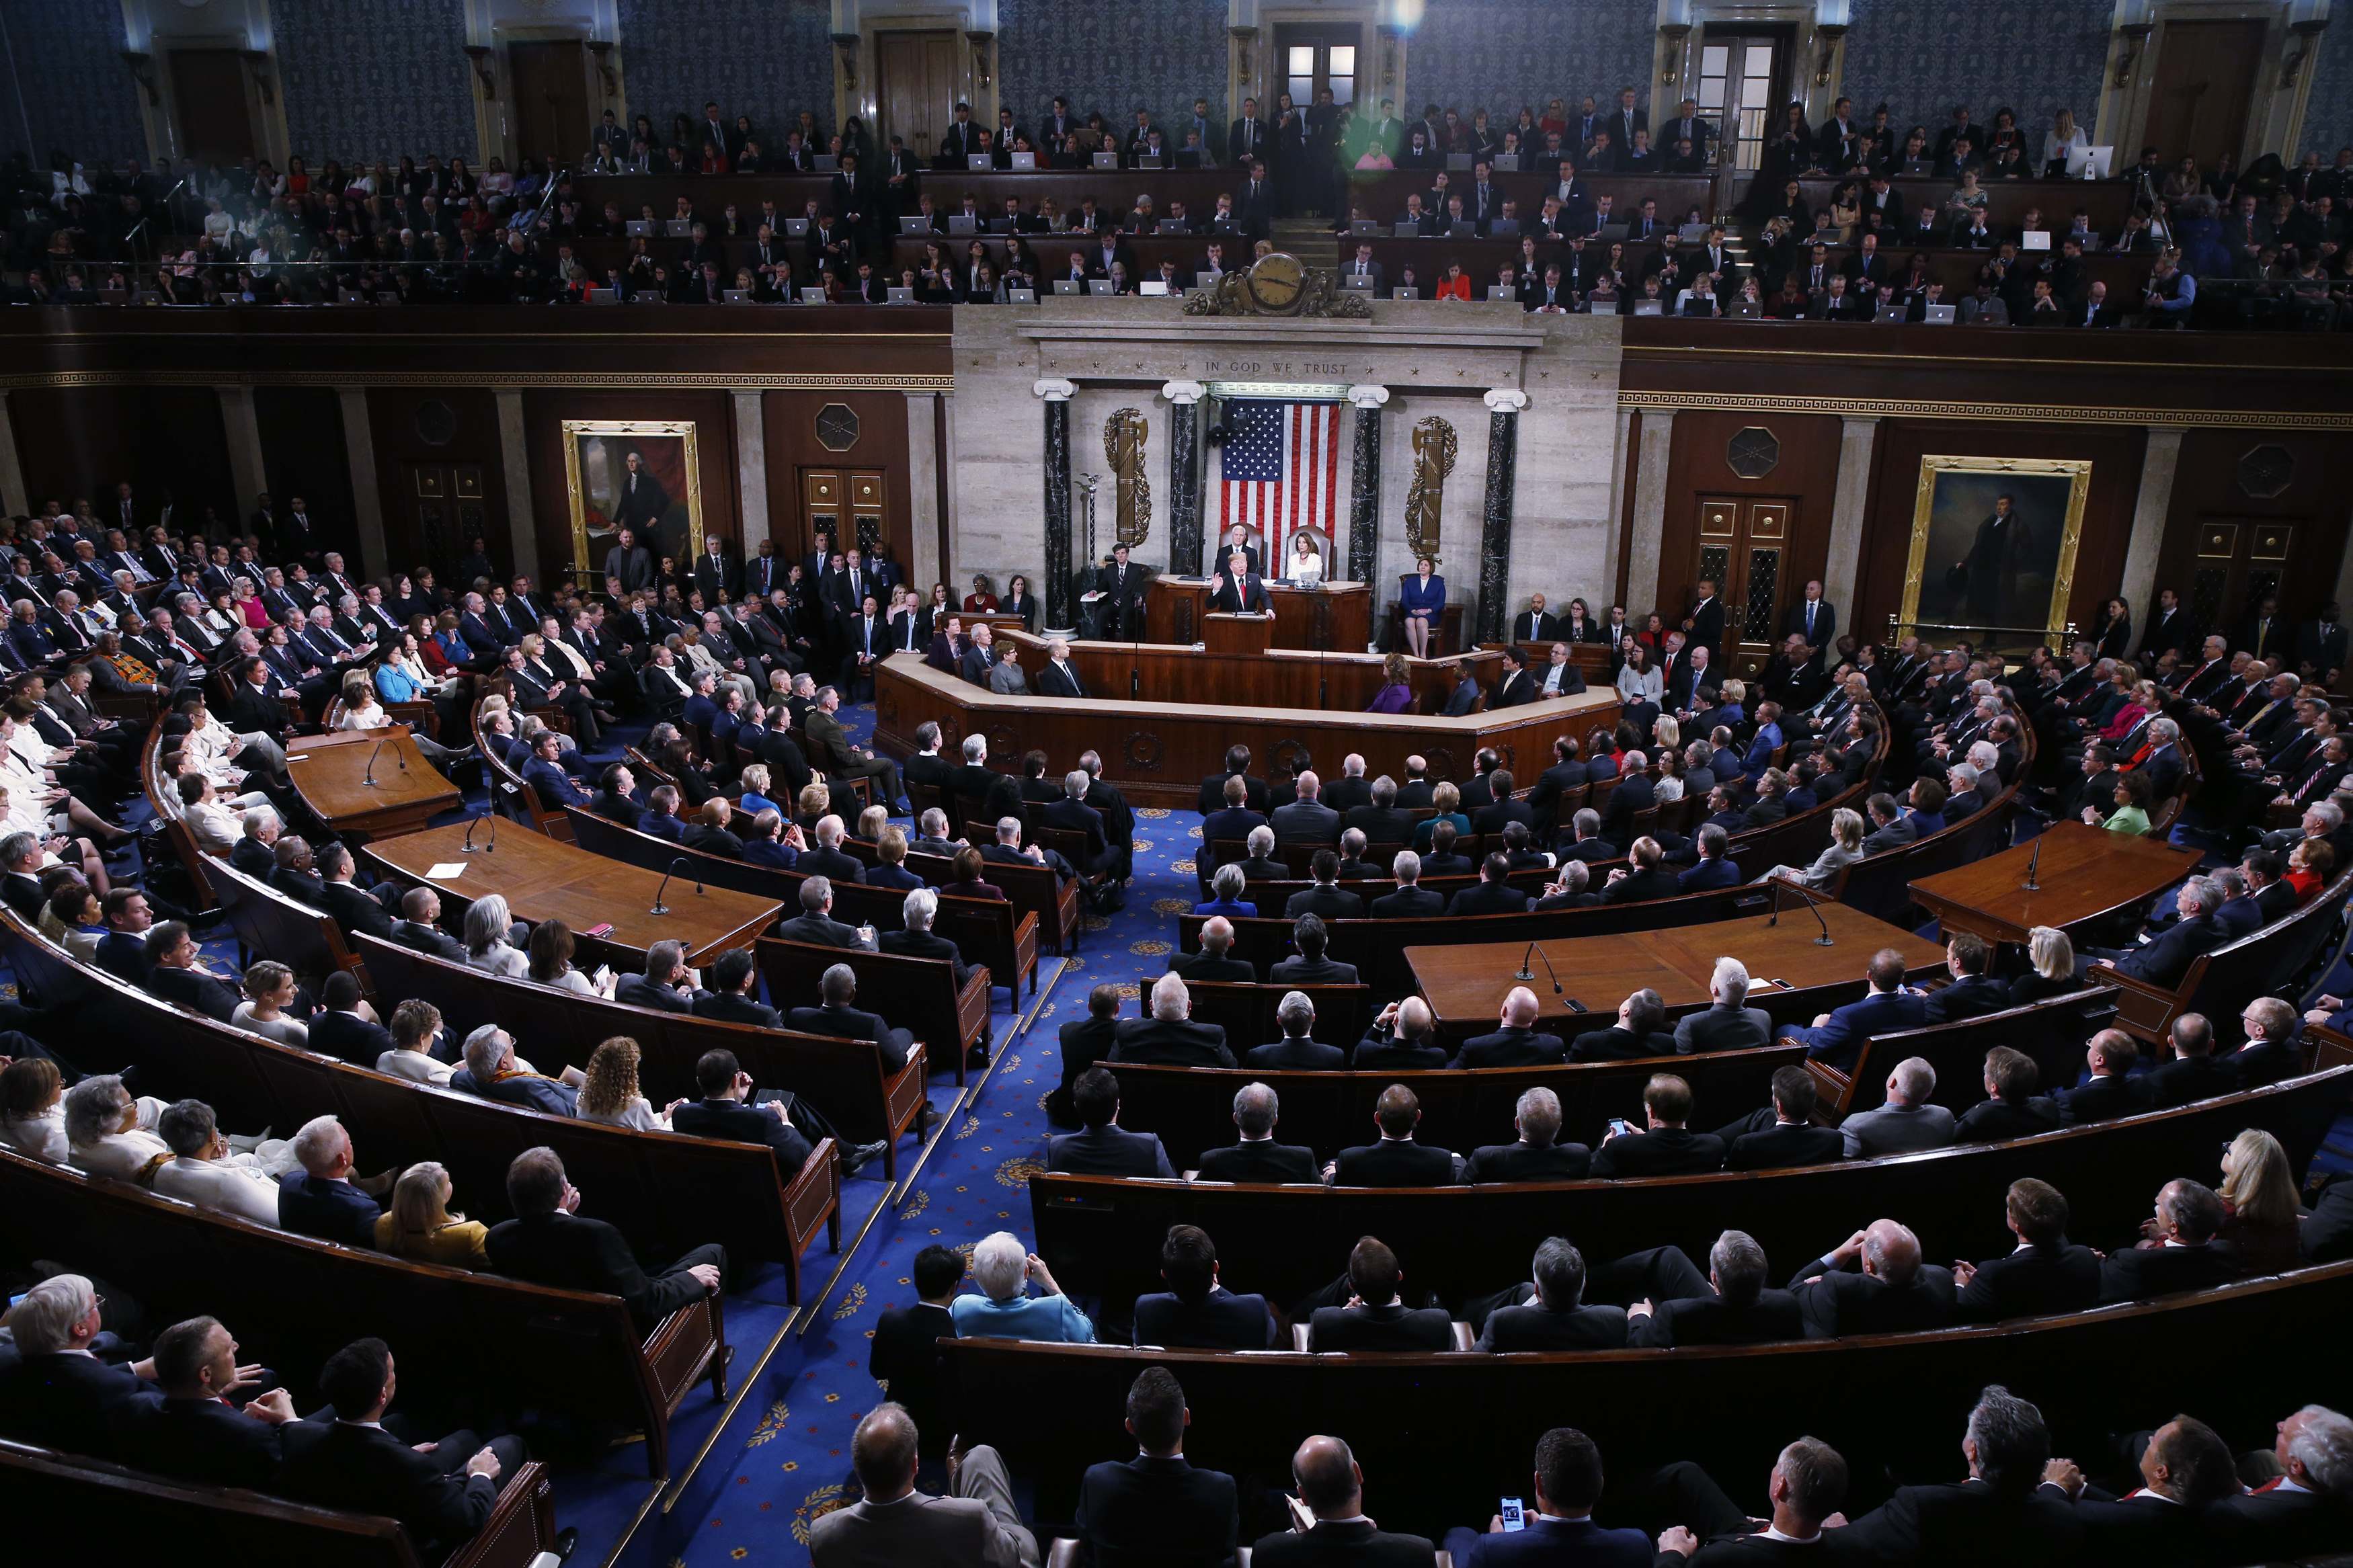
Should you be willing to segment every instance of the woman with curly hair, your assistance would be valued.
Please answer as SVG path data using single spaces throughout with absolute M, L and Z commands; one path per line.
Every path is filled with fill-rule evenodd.
M 592 1054 L 578 1100 L 580 1119 L 639 1131 L 669 1131 L 670 1112 L 684 1100 L 676 1101 L 657 1115 L 640 1090 L 638 1080 L 640 1047 L 633 1038 L 617 1036 L 602 1042 Z

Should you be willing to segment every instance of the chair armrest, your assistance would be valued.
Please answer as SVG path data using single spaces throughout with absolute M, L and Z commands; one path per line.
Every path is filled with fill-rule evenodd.
M 1046 1558 L 1045 1568 L 1077 1568 L 1081 1561 L 1081 1542 L 1071 1538 L 1055 1538 L 1050 1545 Z
M 1809 1058 L 1803 1062 L 1814 1080 L 1818 1091 L 1826 1107 L 1842 1113 L 1852 1092 L 1853 1083 L 1848 1075 L 1820 1061 Z M 1780 1043 L 1793 1046 L 1799 1042 L 1784 1038 Z
M 1304 1352 L 1311 1350 L 1311 1325 L 1303 1321 L 1292 1324 L 1292 1348 L 1295 1351 Z
M 1451 1321 L 1450 1328 L 1452 1342 L 1451 1348 L 1458 1352 L 1470 1352 L 1475 1348 L 1475 1337 L 1469 1323 L 1464 1321 L 1455 1320 Z
M 447 1568 L 534 1568 L 542 1556 L 553 1557 L 549 1549 L 554 1538 L 553 1488 L 543 1463 L 528 1462 L 504 1479 L 491 1515 L 472 1540 L 448 1559 Z
M 2310 1069 L 2316 1072 L 2353 1062 L 2353 1037 L 2326 1026 L 2307 1026 L 2304 1033 L 2312 1046 Z

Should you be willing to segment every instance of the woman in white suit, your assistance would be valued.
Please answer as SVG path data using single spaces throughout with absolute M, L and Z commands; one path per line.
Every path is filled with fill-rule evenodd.
M 1291 581 L 1303 586 L 1319 585 L 1325 578 L 1325 564 L 1318 538 L 1312 531 L 1303 529 L 1293 533 L 1289 554 L 1288 574 Z

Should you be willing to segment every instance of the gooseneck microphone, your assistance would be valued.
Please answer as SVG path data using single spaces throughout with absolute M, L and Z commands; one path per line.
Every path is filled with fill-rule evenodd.
M 363 784 L 366 787 L 383 787 L 373 778 L 373 771 L 375 763 L 387 742 L 380 739 L 373 749 L 364 770 Z
M 670 912 L 663 900 L 669 880 L 681 868 L 688 864 L 684 857 L 678 857 L 672 860 L 658 888 L 656 897 L 648 912 L 654 915 L 662 915 Z
M 2037 874 L 2041 844 L 2041 837 L 2039 834 L 2034 842 L 2021 890 L 2036 891 L 2040 890 Z
M 1532 957 L 1542 960 L 1556 995 L 1565 994 L 1564 988 L 1547 955 L 1542 952 L 1539 943 L 1532 941 L 1524 955 L 1522 965 L 1514 977 L 1520 981 L 1531 981 L 1535 977 L 1530 961 Z

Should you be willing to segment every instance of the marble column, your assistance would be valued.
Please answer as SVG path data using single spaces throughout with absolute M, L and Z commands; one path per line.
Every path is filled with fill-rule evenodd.
M 1482 641 L 1501 640 L 1507 627 L 1511 535 L 1514 492 L 1517 425 L 1520 411 L 1529 404 L 1527 395 L 1515 389 L 1500 388 L 1488 391 L 1483 398 L 1491 416 L 1484 498 L 1476 639 Z
M 1203 491 L 1199 451 L 1200 404 L 1208 390 L 1199 381 L 1179 380 L 1164 384 L 1161 395 L 1170 402 L 1168 478 L 1168 570 L 1173 574 L 1193 575 L 1200 573 L 1203 544 Z
M 360 559 L 355 575 L 379 575 L 392 571 L 365 390 L 359 387 L 339 388 L 339 400 L 353 503 L 353 516 Z
M 28 516 L 34 510 L 29 502 L 8 405 L 9 393 L 0 389 L 0 510 L 13 516 Z
M 1070 446 L 1070 401 L 1078 389 L 1072 382 L 1060 378 L 1038 379 L 1032 389 L 1044 406 L 1042 521 L 1044 543 L 1045 624 L 1049 629 L 1066 629 L 1073 626 L 1071 450 Z
M 549 574 L 540 569 L 522 398 L 520 389 L 500 389 L 495 395 L 507 506 L 512 571 L 520 574 L 526 573 L 540 582 L 549 581 Z
M 1391 395 L 1387 387 L 1374 384 L 1351 385 L 1346 395 L 1356 409 L 1352 461 L 1352 481 L 1345 580 L 1368 584 L 1377 570 L 1381 471 L 1380 413 Z
M 1860 639 L 1879 637 L 1879 629 L 1865 630 L 1860 624 L 1855 598 L 1861 550 L 1865 524 L 1878 416 L 1851 416 L 1843 419 L 1830 535 L 1823 575 L 1823 598 L 1836 609 L 1847 629 Z
M 938 479 L 942 457 L 937 438 L 937 394 L 912 392 L 905 396 L 908 437 L 910 515 L 913 535 L 905 553 L 912 582 L 922 584 L 952 580 L 940 555 L 941 523 Z
M 2182 426 L 2150 426 L 2127 549 L 2117 591 L 2137 617 L 2145 617 L 2154 601 L 2158 569 L 2185 430 Z
M 748 561 L 758 554 L 759 545 L 771 537 L 765 465 L 763 394 L 756 390 L 739 390 L 733 393 L 733 421 L 738 477 L 742 559 Z
M 251 387 L 237 384 L 217 387 L 237 512 L 241 516 L 249 515 L 258 505 L 258 498 L 269 489 Z
M 1625 600 L 1630 622 L 1637 625 L 1656 604 L 1658 595 L 1673 413 L 1671 409 L 1640 408 L 1639 446 Z

